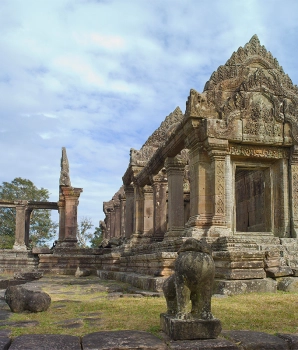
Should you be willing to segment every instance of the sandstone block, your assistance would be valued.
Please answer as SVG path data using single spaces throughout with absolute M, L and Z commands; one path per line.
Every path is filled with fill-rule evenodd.
M 79 267 L 78 267 L 75 273 L 75 277 L 84 277 L 89 276 L 91 275 L 91 271 L 87 269 L 82 269 Z
M 288 276 L 293 274 L 293 273 L 292 269 L 288 266 L 278 266 L 280 267 L 276 267 L 268 268 L 266 269 L 266 273 L 267 277 L 275 278 L 277 277 Z
M 22 312 L 26 310 L 32 312 L 37 312 L 46 311 L 49 307 L 51 302 L 51 298 L 47 293 L 43 292 L 28 290 L 20 286 L 9 286 L 5 292 L 4 298 L 6 302 L 9 306 L 12 312 Z
M 296 277 L 282 277 L 277 279 L 277 289 L 282 291 L 291 292 L 298 292 L 298 278 Z
M 220 320 L 216 319 L 203 320 L 199 319 L 195 319 L 183 320 L 175 318 L 167 314 L 161 314 L 160 316 L 161 328 L 171 339 L 176 340 L 206 339 L 217 338 L 221 331 L 221 325 Z
M 18 272 L 15 272 L 14 275 L 14 279 L 19 280 L 25 280 L 30 281 L 40 279 L 42 276 L 43 278 L 43 273 L 39 271 L 23 271 Z
M 84 350 L 127 350 L 131 349 L 146 350 L 166 350 L 167 348 L 166 344 L 162 341 L 156 337 L 151 334 L 141 331 L 132 331 L 126 330 L 124 331 L 109 331 L 98 332 L 92 333 L 87 335 L 82 338 L 82 346 Z
M 241 349 L 251 349 L 274 350 L 289 350 L 287 343 L 278 337 L 276 336 L 267 334 L 262 332 L 244 331 L 225 331 L 223 333 L 224 337 L 231 341 L 241 345 Z
M 24 335 L 16 337 L 13 341 L 11 346 L 8 348 L 11 350 L 41 350 L 39 349 L 48 350 L 81 350 L 80 340 L 79 337 L 72 336 L 68 335 L 61 335 L 45 334 L 47 335 L 39 334 L 33 334 L 31 335 Z

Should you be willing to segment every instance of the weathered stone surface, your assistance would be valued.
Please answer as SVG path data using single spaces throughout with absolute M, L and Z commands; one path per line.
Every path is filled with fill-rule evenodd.
M 72 336 L 68 335 L 54 335 L 48 334 L 44 335 L 40 334 L 34 334 L 30 335 L 24 335 L 16 337 L 13 341 L 9 349 L 12 350 L 62 350 L 81 350 L 80 340 L 79 337 Z
M 220 321 L 217 319 L 208 319 L 204 320 L 200 319 L 195 319 L 181 320 L 167 314 L 161 314 L 160 317 L 161 328 L 171 339 L 176 340 L 208 339 L 217 338 L 221 331 L 222 330 Z
M 255 292 L 256 293 L 261 292 L 259 293 L 269 292 L 273 293 L 277 291 L 277 283 L 275 280 L 268 278 L 264 279 L 260 279 L 242 280 L 214 280 L 213 291 L 214 294 L 229 295 L 235 295 L 239 294 Z
M 287 334 L 277 333 L 276 335 L 280 338 L 284 340 L 289 346 L 290 350 L 297 350 L 298 348 L 298 333 L 296 334 Z
M 233 343 L 227 340 L 223 339 L 207 339 L 203 340 L 183 340 L 185 341 L 180 340 L 174 341 L 170 340 L 166 340 L 169 347 L 169 349 L 176 350 L 239 350 L 239 347 L 237 346 Z
M 11 332 L 8 330 L 0 330 L 0 350 L 5 350 L 9 349 L 10 343 L 11 345 L 11 340 L 10 336 Z
M 89 276 L 91 275 L 91 271 L 87 269 L 83 269 L 79 267 L 78 267 L 75 273 L 75 277 L 84 277 Z
M 15 272 L 14 275 L 14 279 L 19 280 L 35 280 L 39 279 L 43 277 L 43 273 L 39 271 L 21 271 L 19 272 Z
M 139 331 L 130 331 L 122 331 L 98 332 L 92 333 L 87 335 L 82 338 L 82 345 L 84 350 L 129 350 L 166 350 L 167 348 L 166 344 L 162 341 L 156 337 L 151 334 L 145 332 Z
M 248 350 L 289 350 L 287 343 L 283 340 L 276 336 L 270 335 L 262 332 L 242 331 L 226 331 L 222 334 L 229 340 L 237 344 L 241 345 L 241 349 Z
M 22 312 L 26 310 L 33 312 L 37 312 L 46 311 L 49 307 L 51 302 L 51 298 L 47 293 L 43 292 L 29 290 L 24 288 L 20 286 L 12 286 L 7 288 L 4 297 L 6 302 L 9 306 L 12 312 Z
M 32 250 L 32 254 L 52 254 L 53 252 L 54 251 L 47 247 L 33 247 Z
M 293 277 L 298 277 L 298 268 L 292 268 L 293 273 Z
M 268 268 L 267 267 L 266 272 L 267 277 L 278 278 L 276 277 L 289 276 L 293 274 L 293 273 L 292 269 L 288 266 L 280 266 L 276 267 Z
M 298 278 L 296 277 L 280 277 L 282 278 L 277 278 L 277 289 L 282 291 L 291 292 L 298 292 Z

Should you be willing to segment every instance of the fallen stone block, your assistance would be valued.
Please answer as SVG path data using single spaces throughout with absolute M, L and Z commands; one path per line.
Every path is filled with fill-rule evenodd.
M 39 349 L 48 350 L 81 350 L 80 340 L 79 337 L 67 335 L 56 335 L 48 334 L 44 335 L 40 334 L 34 334 L 30 335 L 24 335 L 16 337 L 13 341 L 11 346 L 8 348 L 11 350 L 41 350 Z
M 17 280 L 24 280 L 31 281 L 41 279 L 39 278 L 43 277 L 43 273 L 39 271 L 23 271 L 19 272 L 15 272 L 14 275 L 14 279 Z
M 87 335 L 82 338 L 82 348 L 85 350 L 126 350 L 130 349 L 147 350 L 166 350 L 167 348 L 166 344 L 161 340 L 149 333 L 141 331 L 133 331 L 126 330 L 122 331 L 108 331 L 98 332 L 92 333 Z
M 75 273 L 75 277 L 84 277 L 89 276 L 91 275 L 91 271 L 86 269 L 82 269 L 79 267 L 78 267 Z
M 267 268 L 265 269 L 267 277 L 275 278 L 285 276 L 289 276 L 293 274 L 293 273 L 292 269 L 288 266 L 281 266 L 277 267 Z
M 298 292 L 298 278 L 296 277 L 282 277 L 277 279 L 277 289 L 282 291 L 289 292 Z
M 225 331 L 221 333 L 224 337 L 236 344 L 241 344 L 241 349 L 250 350 L 258 350 L 256 349 L 265 350 L 289 350 L 288 345 L 285 341 L 280 338 L 276 336 L 261 332 L 245 331 Z
M 32 312 L 37 312 L 46 311 L 49 307 L 51 303 L 51 298 L 47 293 L 43 292 L 29 290 L 24 288 L 20 286 L 9 286 L 5 292 L 4 298 L 6 302 L 9 306 L 12 312 L 22 312 L 26 310 Z

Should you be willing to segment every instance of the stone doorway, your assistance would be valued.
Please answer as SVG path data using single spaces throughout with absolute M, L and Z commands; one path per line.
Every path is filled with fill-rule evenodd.
M 268 233 L 272 232 L 272 228 L 271 189 L 272 187 L 269 167 L 266 168 L 248 167 L 237 166 L 235 170 L 235 180 L 234 184 L 235 188 L 235 224 L 236 232 L 257 232 Z

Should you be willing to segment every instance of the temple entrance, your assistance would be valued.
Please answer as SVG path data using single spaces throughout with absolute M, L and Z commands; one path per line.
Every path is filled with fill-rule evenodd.
M 235 214 L 236 228 L 236 232 L 272 232 L 271 221 L 271 191 L 270 168 L 252 168 L 238 167 L 237 165 L 235 173 L 235 206 L 236 216 Z

